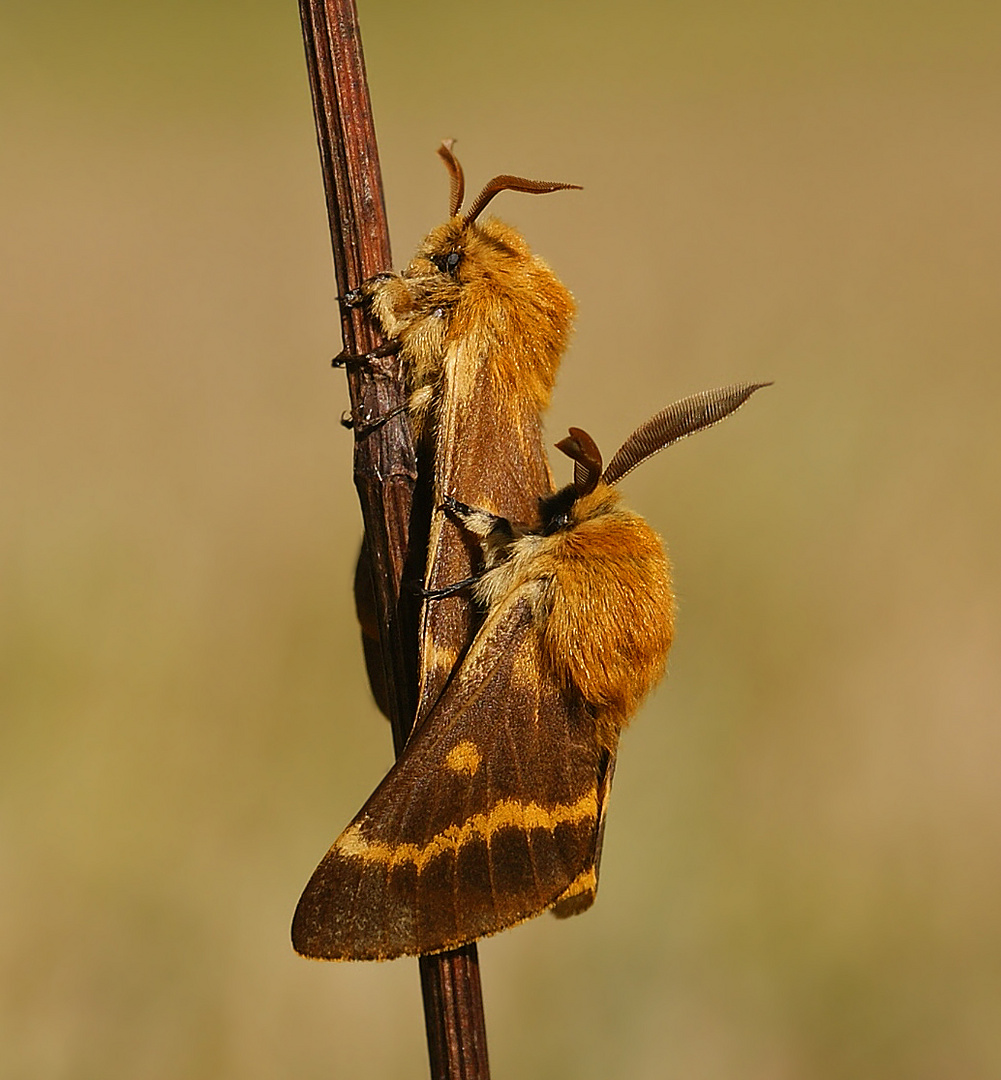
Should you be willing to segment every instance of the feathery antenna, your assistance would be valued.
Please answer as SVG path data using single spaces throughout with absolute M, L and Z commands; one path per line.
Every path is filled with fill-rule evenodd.
M 702 392 L 683 399 L 669 406 L 644 423 L 629 436 L 610 461 L 601 479 L 610 485 L 615 483 L 649 457 L 683 438 L 714 425 L 738 409 L 757 389 L 773 384 L 765 382 L 753 384 L 744 383 Z

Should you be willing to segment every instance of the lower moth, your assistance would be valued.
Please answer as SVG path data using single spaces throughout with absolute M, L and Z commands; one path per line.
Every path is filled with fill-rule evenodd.
M 334 960 L 384 959 L 443 951 L 510 927 L 550 909 L 562 916 L 589 908 L 595 896 L 604 822 L 619 734 L 663 672 L 675 625 L 670 569 L 659 537 L 643 519 L 622 507 L 615 483 L 647 457 L 734 412 L 761 384 L 742 384 L 685 398 L 654 416 L 629 437 L 605 469 L 593 440 L 578 428 L 557 446 L 575 461 L 574 482 L 539 500 L 539 520 L 530 527 L 449 497 L 443 508 L 482 548 L 484 570 L 468 585 L 486 616 L 467 654 L 432 710 L 418 723 L 399 759 L 314 872 L 299 902 L 292 925 L 293 946 L 304 956 Z

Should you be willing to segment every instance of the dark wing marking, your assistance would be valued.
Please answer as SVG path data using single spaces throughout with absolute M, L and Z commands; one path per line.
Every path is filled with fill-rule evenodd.
M 581 871 L 575 880 L 553 906 L 552 911 L 557 918 L 565 918 L 582 913 L 593 905 L 596 896 L 607 808 L 615 766 L 615 755 L 606 752 L 599 772 L 598 787 L 598 819 L 595 840 L 590 861 Z
M 514 925 L 551 908 L 596 861 L 607 760 L 597 744 L 593 720 L 581 701 L 540 676 L 537 638 L 528 597 L 517 594 L 492 613 L 437 705 L 415 731 L 398 761 L 318 867 L 301 897 L 292 926 L 293 947 L 305 956 L 328 959 L 381 959 L 443 951 Z
M 360 626 L 365 664 L 373 696 L 380 711 L 387 717 L 391 715 L 388 686 L 383 660 L 375 595 L 372 579 L 372 571 L 367 539 L 363 537 L 355 567 L 354 595 L 357 618 Z

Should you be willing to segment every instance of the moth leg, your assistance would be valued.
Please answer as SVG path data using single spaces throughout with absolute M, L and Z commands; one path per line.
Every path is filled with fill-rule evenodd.
M 366 298 L 360 287 L 349 291 L 343 295 L 337 297 L 338 302 L 345 308 L 350 309 L 362 306 Z
M 365 280 L 361 285 L 336 298 L 344 308 L 353 308 L 361 306 L 369 299 L 369 290 L 374 283 L 396 277 L 393 272 L 380 272 Z
M 424 600 L 433 600 L 445 598 L 456 594 L 468 588 L 476 583 L 481 575 L 477 574 L 438 589 L 429 590 L 424 588 L 422 583 L 417 581 L 411 582 L 410 586 L 415 593 Z
M 486 570 L 491 570 L 506 558 L 510 551 L 512 544 L 527 532 L 526 526 L 511 521 L 482 508 L 472 508 L 450 496 L 446 496 L 441 507 L 453 516 L 463 528 L 479 538 Z
M 398 415 L 407 412 L 408 406 L 404 404 L 394 408 L 379 416 L 374 417 L 370 414 L 362 415 L 352 412 L 345 412 L 340 419 L 341 425 L 350 430 L 354 430 L 356 437 L 361 438 L 370 434 Z
M 399 339 L 392 339 L 363 354 L 351 354 L 343 351 L 332 359 L 331 367 L 348 367 L 352 366 L 372 368 L 374 361 L 394 355 L 400 351 L 401 343 Z
M 456 518 L 466 530 L 483 539 L 494 538 L 510 541 L 516 536 L 511 524 L 507 519 L 481 508 L 470 507 L 451 496 L 445 496 L 440 507 Z

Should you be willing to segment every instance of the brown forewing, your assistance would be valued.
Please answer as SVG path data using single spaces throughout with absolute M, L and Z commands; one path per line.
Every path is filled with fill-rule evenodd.
M 582 913 L 592 906 L 596 897 L 606 817 L 616 759 L 614 754 L 603 751 L 598 772 L 597 792 L 598 806 L 598 819 L 594 846 L 590 862 L 582 870 L 578 877 L 552 907 L 552 913 L 559 918 L 566 918 Z
M 371 575 L 372 569 L 366 538 L 362 539 L 356 564 L 354 586 L 354 595 L 357 617 L 361 631 L 364 658 L 371 689 L 378 708 L 386 716 L 390 716 L 389 692 L 379 635 L 379 627 L 375 593 Z
M 450 349 L 446 358 L 438 414 L 433 473 L 433 510 L 430 524 L 425 588 L 439 590 L 469 577 L 480 564 L 479 545 L 457 523 L 437 509 L 446 495 L 512 520 L 530 524 L 538 519 L 538 499 L 552 492 L 552 479 L 542 441 L 541 421 L 535 407 L 525 407 L 511 390 L 498 383 L 488 359 L 468 355 L 469 344 L 463 343 Z M 418 722 L 434 704 L 476 633 L 477 620 L 467 592 L 426 603 L 421 617 Z M 496 365 L 505 371 L 511 364 Z
M 326 959 L 383 959 L 445 950 L 512 926 L 549 908 L 595 870 L 608 757 L 597 745 L 593 721 L 582 701 L 540 675 L 537 637 L 527 597 L 516 595 L 491 614 L 435 708 L 416 729 L 397 763 L 316 869 L 301 898 L 293 922 L 293 945 L 303 955 Z

